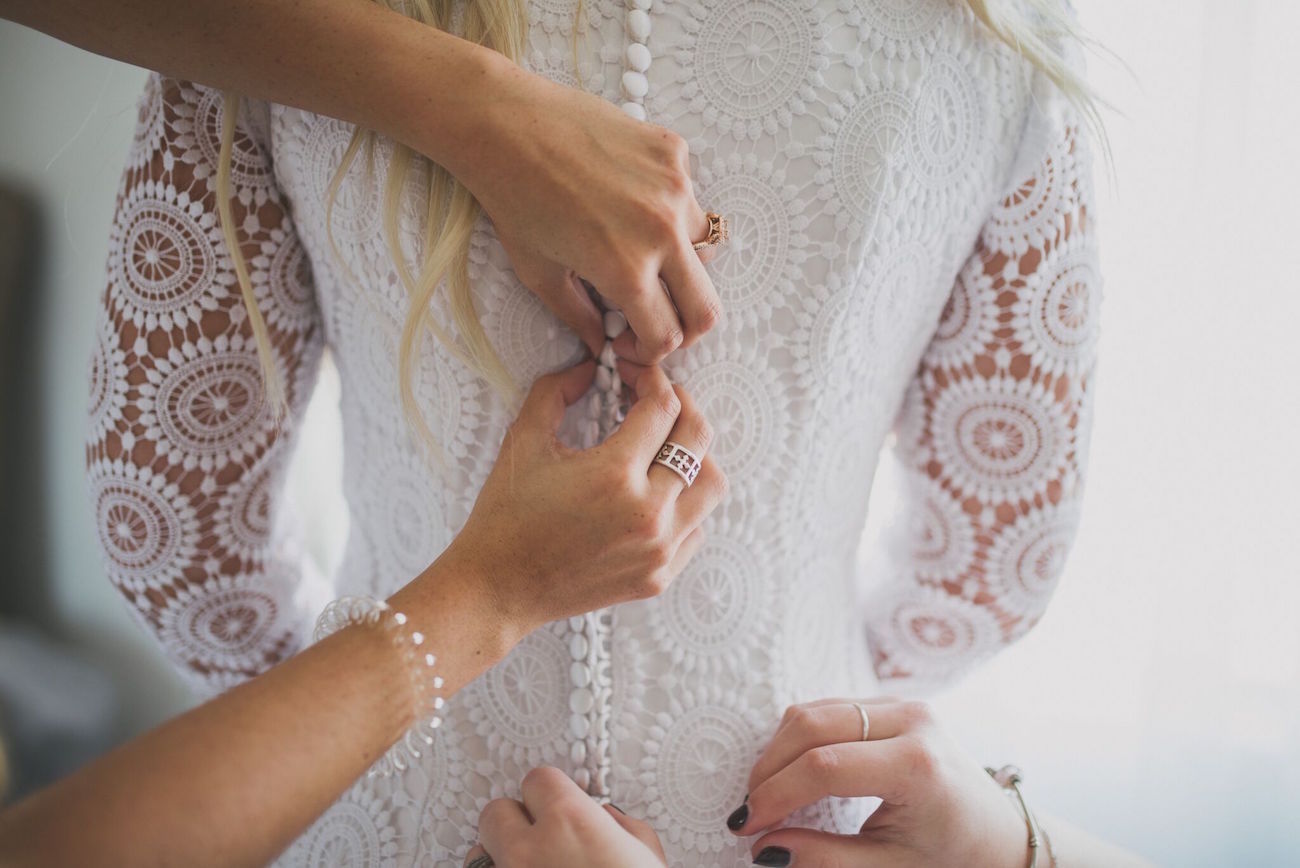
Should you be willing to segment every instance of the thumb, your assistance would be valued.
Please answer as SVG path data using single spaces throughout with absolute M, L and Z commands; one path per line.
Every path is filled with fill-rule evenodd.
M 543 376 L 536 380 L 525 399 L 513 430 L 551 436 L 555 435 L 563 418 L 566 407 L 574 403 L 586 393 L 594 378 L 595 360 L 588 359 L 573 367 Z
M 593 357 L 599 356 L 605 342 L 604 319 L 581 281 L 574 272 L 564 270 L 554 280 L 554 286 L 550 281 L 538 294 L 542 301 L 550 307 L 557 317 L 573 330 L 591 351 Z

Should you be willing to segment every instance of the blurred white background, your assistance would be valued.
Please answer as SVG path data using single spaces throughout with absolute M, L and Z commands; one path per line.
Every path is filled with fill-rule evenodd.
M 1300 580 L 1300 387 L 1300 242 L 1300 167 L 1294 154 L 1300 128 L 1292 53 L 1300 6 L 1282 1 L 1079 0 L 1081 19 L 1098 41 L 1132 66 L 1132 74 L 1100 57 L 1092 61 L 1092 80 L 1119 110 L 1108 115 L 1117 182 L 1098 179 L 1106 291 L 1098 408 L 1084 524 L 1055 603 L 1034 634 L 938 701 L 948 724 L 982 761 L 1020 764 L 1035 802 L 1169 866 L 1283 866 L 1300 860 Z M 122 697 L 116 735 L 123 737 L 184 706 L 187 696 L 104 579 L 94 551 L 82 479 L 85 375 L 117 176 L 130 136 L 142 71 L 88 55 L 12 25 L 0 23 L 0 175 L 29 188 L 42 203 L 50 258 L 39 330 L 44 350 L 31 367 L 42 378 L 49 565 L 54 578 L 55 632 L 78 645 L 113 676 Z M 293 485 L 315 512 L 315 552 L 327 562 L 334 554 L 338 528 L 336 383 L 324 376 Z

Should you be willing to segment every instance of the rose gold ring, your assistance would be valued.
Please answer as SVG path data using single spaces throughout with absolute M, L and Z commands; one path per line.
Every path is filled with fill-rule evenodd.
M 704 240 L 693 243 L 693 250 L 697 251 L 707 247 L 719 246 L 729 241 L 729 227 L 727 219 L 723 216 L 714 212 L 708 212 L 706 216 L 709 223 L 708 234 Z

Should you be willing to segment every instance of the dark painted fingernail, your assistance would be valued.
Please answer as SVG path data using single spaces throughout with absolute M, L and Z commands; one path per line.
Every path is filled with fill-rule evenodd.
M 619 813 L 626 816 L 626 812 L 617 805 L 611 802 L 607 803 L 609 807 L 613 809 Z
M 790 865 L 792 855 L 790 851 L 784 848 L 776 847 L 765 847 L 754 860 L 754 865 L 770 868 L 783 868 Z
M 736 832 L 744 826 L 749 816 L 748 795 L 746 795 L 745 799 L 741 806 L 731 813 L 726 822 L 728 828 Z

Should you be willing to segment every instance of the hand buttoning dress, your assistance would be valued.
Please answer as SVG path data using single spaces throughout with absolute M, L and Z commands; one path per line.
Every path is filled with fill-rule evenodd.
M 283 865 L 460 865 L 487 800 L 511 794 L 529 767 L 553 764 L 656 828 L 674 866 L 749 865 L 748 845 L 725 830 L 724 817 L 743 797 L 748 770 L 788 704 L 831 695 L 871 695 L 885 679 L 943 682 L 1024 634 L 1045 610 L 1077 524 L 1090 409 L 1099 294 L 1087 144 L 1079 119 L 1048 82 L 979 27 L 962 3 L 928 0 L 584 0 L 587 32 L 575 70 L 570 45 L 577 0 L 533 0 L 528 68 L 613 101 L 686 137 L 700 204 L 730 217 L 733 239 L 709 268 L 727 310 L 723 325 L 664 365 L 693 394 L 718 433 L 712 452 L 732 481 L 729 499 L 709 521 L 706 547 L 662 598 L 549 625 L 452 700 L 432 752 L 402 775 L 361 779 L 282 858 Z M 370 176 L 360 160 L 344 181 L 332 215 L 337 257 L 326 233 L 327 186 L 353 130 L 345 123 L 277 105 L 245 103 L 235 145 L 233 210 L 293 409 L 278 431 L 260 405 L 260 366 L 216 215 L 215 180 L 223 108 L 218 92 L 156 75 L 149 80 L 113 226 L 108 280 L 93 361 L 88 476 L 108 575 L 178 667 L 209 692 L 233 685 L 296 651 L 317 613 L 296 599 L 304 568 L 280 512 L 284 473 L 324 349 L 341 371 L 345 490 L 352 526 L 334 593 L 387 596 L 431 562 L 465 521 L 513 411 L 472 371 L 432 340 L 420 350 L 416 394 L 449 460 L 441 472 L 422 457 L 398 401 L 397 344 L 408 303 L 381 235 L 380 187 L 389 156 L 381 144 Z M 472 238 L 471 273 L 477 308 L 491 341 L 520 385 L 580 358 L 581 344 L 517 280 L 486 218 Z M 878 458 L 890 434 L 907 469 L 909 545 L 879 567 L 864 606 L 854 560 Z M 852 832 L 866 815 L 862 801 L 829 800 L 804 812 L 802 824 Z M 423 216 L 413 199 L 401 216 L 404 247 L 418 251 Z M 601 401 L 574 406 L 567 429 L 577 437 Z

